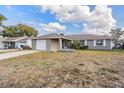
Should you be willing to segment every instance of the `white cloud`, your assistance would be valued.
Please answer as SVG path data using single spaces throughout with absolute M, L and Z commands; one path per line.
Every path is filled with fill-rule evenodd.
M 66 28 L 66 26 L 63 26 L 58 23 L 49 23 L 47 24 L 40 24 L 40 26 L 41 26 L 43 30 L 50 32 L 61 31 L 59 30 L 64 31 Z
M 87 6 L 61 6 L 63 5 L 59 6 L 47 5 L 49 6 L 41 6 L 41 10 L 42 12 L 49 11 L 52 13 L 50 14 L 55 14 L 56 18 L 57 19 L 61 22 L 80 22 L 84 21 L 88 19 L 90 15 L 89 7 Z
M 96 6 L 94 10 L 90 11 L 90 10 L 89 6 L 55 6 L 50 5 L 46 6 L 41 6 L 42 13 L 43 12 L 48 11 L 50 11 L 51 14 L 55 15 L 56 19 L 60 21 L 61 22 L 71 22 L 69 23 L 75 22 L 73 23 L 78 22 L 83 23 L 84 28 L 83 31 L 84 33 L 97 34 L 108 34 L 110 32 L 111 28 L 115 26 L 116 24 L 116 20 L 113 18 L 112 13 L 112 9 L 110 7 L 106 6 Z
M 84 31 L 85 33 L 96 34 L 109 34 L 109 33 L 111 29 L 112 28 L 116 25 L 116 21 L 112 16 L 112 9 L 106 6 L 97 6 L 96 5 L 95 10 L 92 11 L 91 14 L 90 18 L 88 20 L 85 24 L 84 27 Z

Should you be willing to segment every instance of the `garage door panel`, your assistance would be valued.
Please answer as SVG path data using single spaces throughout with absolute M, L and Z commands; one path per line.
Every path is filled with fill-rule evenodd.
M 46 50 L 46 40 L 36 40 L 36 49 L 39 50 Z

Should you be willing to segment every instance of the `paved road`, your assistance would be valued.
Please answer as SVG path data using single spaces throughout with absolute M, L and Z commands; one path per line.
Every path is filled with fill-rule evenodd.
M 37 52 L 38 51 L 29 50 L 25 50 L 23 51 L 12 52 L 8 53 L 0 54 L 0 60 L 7 59 L 7 58 L 11 58 L 19 56 L 33 53 Z

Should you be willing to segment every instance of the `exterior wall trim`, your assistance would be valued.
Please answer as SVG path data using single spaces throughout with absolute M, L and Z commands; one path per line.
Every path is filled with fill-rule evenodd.
M 106 40 L 103 40 L 103 46 L 106 46 Z
M 86 47 L 87 44 L 87 40 L 84 41 Z
M 96 40 L 93 40 L 93 46 L 96 46 Z

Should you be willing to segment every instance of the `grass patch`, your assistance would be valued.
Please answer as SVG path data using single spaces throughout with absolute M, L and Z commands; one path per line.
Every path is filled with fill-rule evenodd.
M 109 68 L 104 67 L 99 69 L 101 72 L 108 72 L 118 74 L 119 72 L 119 71 Z
M 124 85 L 123 81 L 124 81 L 123 75 L 124 67 L 123 61 L 124 59 L 124 54 L 119 52 L 108 51 L 82 50 L 77 50 L 73 52 L 40 52 L 13 58 L 0 61 L 0 87 L 79 87 L 123 87 Z

